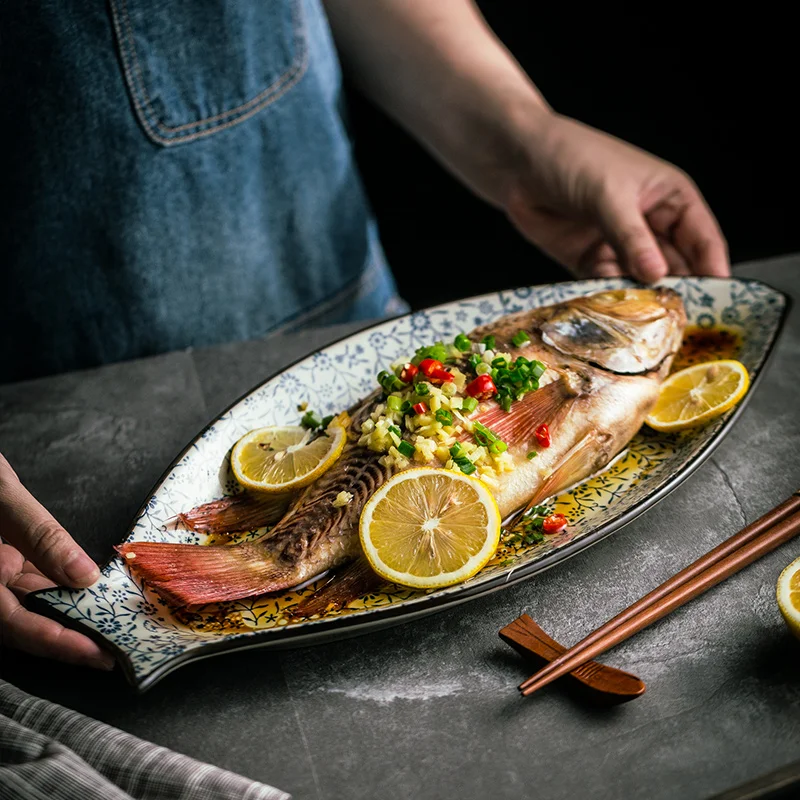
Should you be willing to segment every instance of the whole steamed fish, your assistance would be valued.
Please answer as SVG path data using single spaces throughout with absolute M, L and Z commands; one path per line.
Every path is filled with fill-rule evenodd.
M 472 343 L 494 336 L 494 349 L 546 365 L 538 386 L 505 410 L 494 400 L 483 401 L 468 417 L 481 423 L 508 446 L 503 457 L 511 468 L 498 473 L 490 485 L 503 517 L 547 499 L 603 468 L 633 437 L 656 400 L 662 383 L 680 346 L 686 319 L 681 299 L 673 290 L 659 288 L 606 291 L 507 316 L 468 334 Z M 359 442 L 386 397 L 378 391 L 352 410 L 347 445 L 337 462 L 313 484 L 303 490 L 276 525 L 259 539 L 241 544 L 208 546 L 129 541 L 118 548 L 130 566 L 154 589 L 173 605 L 180 606 L 232 600 L 290 588 L 348 562 L 363 563 L 358 532 L 360 512 L 368 499 L 399 467 L 389 459 Z M 549 429 L 550 445 L 530 460 L 531 449 L 538 447 L 535 431 L 544 424 Z M 353 496 L 348 505 L 333 504 L 342 491 Z M 428 464 L 443 466 L 442 460 L 435 457 Z M 518 346 L 521 330 L 529 339 Z

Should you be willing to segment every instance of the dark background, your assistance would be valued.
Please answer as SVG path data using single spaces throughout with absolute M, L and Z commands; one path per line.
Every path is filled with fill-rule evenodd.
M 623 12 L 602 4 L 591 10 L 565 3 L 548 5 L 512 0 L 485 0 L 478 4 L 494 30 L 523 66 L 555 110 L 620 137 L 680 166 L 693 177 L 716 215 L 727 238 L 733 263 L 800 250 L 796 189 L 800 174 L 796 152 L 797 61 L 789 21 L 761 6 L 738 16 L 728 8 L 723 16 L 703 18 L 695 5 L 645 7 Z M 379 111 L 351 92 L 357 156 L 380 226 L 385 249 L 403 295 L 416 308 L 486 291 L 571 277 L 516 234 L 503 215 L 476 199 Z

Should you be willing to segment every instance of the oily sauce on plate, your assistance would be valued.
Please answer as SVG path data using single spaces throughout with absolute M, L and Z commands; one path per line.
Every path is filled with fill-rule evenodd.
M 674 372 L 697 363 L 712 360 L 737 359 L 742 345 L 742 337 L 735 329 L 722 326 L 703 327 L 695 326 L 690 326 L 685 329 L 681 347 L 674 360 L 671 371 Z

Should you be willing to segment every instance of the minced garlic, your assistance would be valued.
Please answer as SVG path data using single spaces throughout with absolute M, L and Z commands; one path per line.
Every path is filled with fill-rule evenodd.
M 413 464 L 431 464 L 437 460 L 448 468 L 460 472 L 459 466 L 451 459 L 450 450 L 464 432 L 472 433 L 473 423 L 463 412 L 463 396 L 447 391 L 456 388 L 456 381 L 463 384 L 467 377 L 459 372 L 453 383 L 439 386 L 429 384 L 429 392 L 424 398 L 429 409 L 425 414 L 407 415 L 392 410 L 386 402 L 379 404 L 362 424 L 359 444 L 382 454 L 380 463 L 388 468 L 405 469 Z M 461 442 L 469 460 L 477 467 L 477 476 L 492 479 L 501 473 L 513 469 L 513 461 L 508 453 L 494 453 L 472 441 Z M 406 442 L 414 448 L 413 453 L 403 454 L 398 449 L 403 438 L 397 434 L 404 429 L 408 435 Z M 448 426 L 436 418 L 436 411 L 441 409 L 451 412 L 454 424 Z M 398 392 L 390 394 L 405 401 L 412 392 Z
M 333 506 L 338 508 L 343 507 L 347 505 L 351 502 L 353 498 L 353 494 L 349 492 L 343 491 L 336 496 L 333 502 Z

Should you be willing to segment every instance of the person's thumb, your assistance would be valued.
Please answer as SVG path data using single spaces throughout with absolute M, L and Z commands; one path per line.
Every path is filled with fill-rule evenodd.
M 609 199 L 600 207 L 600 224 L 619 261 L 625 272 L 637 280 L 648 283 L 658 280 L 668 274 L 669 267 L 652 231 L 640 210 L 634 198 L 619 197 Z
M 99 570 L 97 566 L 55 519 L 24 487 L 6 460 L 0 454 L 0 538 L 14 546 L 45 575 L 58 584 L 74 587 L 88 586 L 99 577 Z

